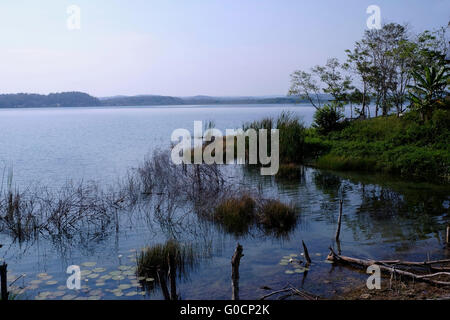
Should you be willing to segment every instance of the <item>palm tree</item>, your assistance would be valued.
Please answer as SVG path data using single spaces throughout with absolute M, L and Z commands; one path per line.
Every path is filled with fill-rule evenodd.
M 426 121 L 430 119 L 434 110 L 439 107 L 445 105 L 444 100 L 449 79 L 448 68 L 444 67 L 438 68 L 434 66 L 423 68 L 420 72 L 416 71 L 412 72 L 412 75 L 415 81 L 415 85 L 407 87 L 410 89 L 409 93 L 412 107 L 418 110 L 422 116 L 422 120 Z

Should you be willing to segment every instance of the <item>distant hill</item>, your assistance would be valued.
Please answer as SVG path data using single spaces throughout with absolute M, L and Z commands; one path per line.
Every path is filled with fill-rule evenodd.
M 46 95 L 22 93 L 14 94 L 0 94 L 0 108 L 28 108 L 51 107 L 78 107 L 101 106 L 143 106 L 166 105 L 207 105 L 230 104 L 287 104 L 304 103 L 308 101 L 292 96 L 236 97 L 217 97 L 201 95 L 188 97 L 179 97 L 155 95 L 119 96 L 97 98 L 81 92 L 64 92 L 62 93 L 53 93 Z M 330 96 L 322 95 L 320 98 L 324 101 L 329 100 Z
M 137 106 L 158 105 L 174 105 L 185 104 L 183 99 L 169 96 L 147 95 L 141 95 L 139 96 L 120 96 L 103 99 L 101 99 L 101 104 L 104 106 Z
M 134 96 L 126 97 L 122 96 L 109 98 L 101 98 L 102 105 L 107 106 L 132 106 L 139 105 L 137 106 L 154 105 L 205 105 L 228 104 L 291 104 L 304 102 L 308 102 L 298 97 L 282 97 L 284 96 L 276 97 L 221 97 L 203 96 L 181 97 L 162 96 L 152 95 L 144 95 L 142 96 Z
M 0 108 L 27 108 L 50 107 L 78 107 L 97 106 L 101 105 L 100 100 L 85 93 L 79 92 L 66 92 L 62 93 L 53 93 L 46 95 L 21 93 L 17 94 L 0 94 Z

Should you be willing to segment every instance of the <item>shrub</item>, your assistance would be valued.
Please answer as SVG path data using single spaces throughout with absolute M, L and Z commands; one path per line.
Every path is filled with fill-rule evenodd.
M 214 219 L 218 222 L 225 228 L 227 232 L 238 234 L 244 234 L 248 231 L 249 227 L 253 224 L 255 216 L 255 207 L 256 203 L 252 197 L 246 194 L 245 194 L 240 197 L 234 197 L 226 199 L 219 204 L 216 208 L 214 214 Z
M 342 126 L 340 120 L 344 117 L 343 113 L 339 111 L 337 107 L 329 105 L 325 105 L 325 106 L 317 110 L 314 115 L 314 120 L 313 127 L 317 128 L 318 132 L 325 135 L 333 131 L 340 129 Z
M 295 225 L 297 221 L 297 215 L 294 207 L 284 204 L 280 201 L 271 199 L 263 201 L 259 208 L 258 213 L 258 221 L 263 227 L 267 231 L 274 232 L 278 234 L 284 233 L 291 230 Z

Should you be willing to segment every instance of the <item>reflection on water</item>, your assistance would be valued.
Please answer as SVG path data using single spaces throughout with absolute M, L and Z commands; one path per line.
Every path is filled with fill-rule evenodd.
M 117 211 L 118 224 L 111 223 L 93 232 L 86 227 L 72 237 L 38 237 L 32 240 L 18 242 L 8 233 L 0 234 L 0 255 L 8 264 L 11 281 L 25 272 L 27 274 L 13 284 L 22 299 L 162 299 L 173 296 L 171 284 L 175 286 L 176 296 L 185 299 L 229 299 L 231 295 L 230 279 L 231 273 L 230 260 L 237 242 L 243 244 L 244 256 L 241 261 L 240 298 L 254 299 L 264 295 L 262 286 L 278 288 L 290 283 L 318 295 L 327 296 L 346 290 L 354 284 L 361 285 L 367 275 L 325 263 L 329 245 L 335 246 L 333 238 L 336 227 L 340 199 L 344 199 L 344 211 L 341 234 L 341 250 L 344 255 L 382 259 L 398 258 L 412 260 L 423 260 L 427 257 L 442 258 L 447 254 L 442 243 L 446 224 L 450 221 L 449 208 L 449 187 L 422 184 L 418 185 L 386 178 L 382 176 L 346 174 L 303 168 L 298 181 L 278 179 L 259 175 L 259 170 L 252 168 L 235 168 L 229 172 L 235 185 L 256 189 L 266 198 L 274 198 L 295 205 L 300 213 L 293 226 L 285 230 L 283 236 L 256 226 L 243 228 L 240 232 L 234 232 L 209 219 L 204 219 L 189 203 L 171 202 L 153 198 L 131 209 Z M 177 243 L 188 250 L 177 256 L 182 250 L 175 250 L 172 279 L 164 253 L 158 262 L 149 263 L 162 269 L 166 289 L 161 290 L 161 276 L 153 268 L 144 272 L 139 267 L 145 252 L 141 253 L 142 248 L 165 244 L 160 249 L 171 243 Z M 81 265 L 83 286 L 81 291 L 68 290 L 65 286 L 67 265 Z M 301 258 L 303 239 L 307 245 L 313 263 L 307 268 L 290 264 L 288 259 Z

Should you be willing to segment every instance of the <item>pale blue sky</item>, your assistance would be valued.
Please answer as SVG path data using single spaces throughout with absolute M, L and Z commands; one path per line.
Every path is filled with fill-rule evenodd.
M 450 17 L 450 0 L 327 1 L 275 0 L 90 0 L 2 0 L 0 4 L 0 93 L 31 92 L 42 93 L 77 90 L 98 96 L 146 94 L 157 94 L 183 96 L 200 94 L 211 95 L 261 95 L 286 94 L 289 86 L 289 74 L 296 69 L 324 63 L 328 57 L 345 58 L 344 50 L 351 47 L 363 34 L 368 16 L 365 9 L 370 5 L 379 5 L 383 22 L 408 22 L 416 32 L 447 25 Z M 69 31 L 66 26 L 67 7 L 73 4 L 81 7 L 81 30 Z

